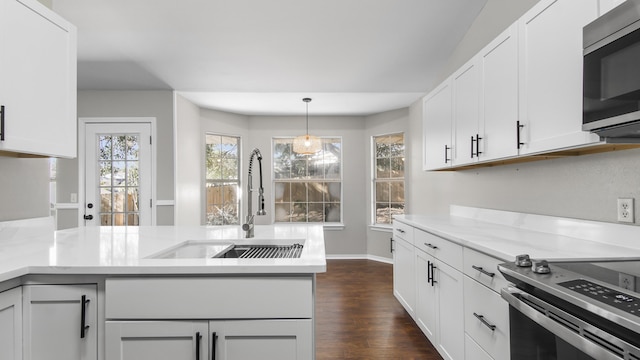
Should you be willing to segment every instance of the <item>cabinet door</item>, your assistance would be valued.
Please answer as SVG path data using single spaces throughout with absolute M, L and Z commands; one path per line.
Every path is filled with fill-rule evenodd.
M 480 52 L 480 62 L 482 77 L 481 85 L 480 118 L 480 133 L 484 134 L 479 146 L 482 152 L 480 160 L 491 160 L 518 155 L 519 143 L 517 139 L 519 130 L 518 125 L 518 57 L 517 22 L 506 30 Z
M 207 321 L 106 321 L 105 360 L 172 360 L 179 359 L 184 360 L 209 359 L 209 330 Z
M 0 151 L 7 151 L 43 155 L 70 157 L 76 157 L 76 87 L 76 28 L 35 0 L 5 0 L 0 3 L 0 46 L 2 50 L 0 57 L 0 75 L 2 79 L 0 86 L 0 105 L 4 105 L 4 141 L 0 141 Z
M 430 265 L 435 263 L 434 257 L 420 250 L 416 250 L 416 286 L 417 290 L 416 311 L 416 322 L 426 336 L 433 344 L 437 343 L 436 335 L 437 319 L 437 290 L 436 283 L 431 283 L 430 278 L 431 270 Z
M 93 284 L 84 284 L 80 285 L 29 285 L 23 286 L 24 346 L 24 360 L 36 360 L 43 359 L 56 360 L 97 359 L 97 286 Z
M 476 56 L 452 75 L 453 101 L 454 142 L 453 161 L 454 166 L 469 164 L 478 161 L 478 147 L 475 141 L 484 141 L 484 135 L 479 133 L 479 110 L 480 80 Z
M 413 245 L 408 243 L 404 240 L 396 239 L 394 243 L 393 264 L 394 295 L 403 306 L 409 314 L 413 317 L 415 312 L 415 274 L 414 255 L 415 249 Z
M 597 136 L 581 131 L 582 119 L 582 70 L 583 66 L 582 27 L 597 17 L 598 9 L 597 0 L 542 0 L 519 20 L 520 88 L 520 119 L 524 126 L 522 130 L 524 146 L 521 153 L 533 153 L 585 144 L 598 141 Z
M 0 360 L 22 360 L 22 289 L 19 287 L 0 293 Z
M 225 360 L 281 360 L 314 359 L 313 332 L 313 322 L 309 319 L 304 320 L 248 320 L 226 321 L 212 321 L 209 325 L 209 335 L 211 339 L 211 345 L 212 359 Z
M 423 101 L 423 141 L 424 145 L 423 162 L 423 170 L 429 170 L 450 167 L 452 163 L 452 99 L 451 80 L 448 79 L 426 96 Z
M 464 339 L 463 284 L 463 276 L 461 272 L 454 268 L 440 261 L 437 261 L 437 269 L 434 271 L 438 295 L 437 346 L 440 353 L 446 360 L 464 359 Z

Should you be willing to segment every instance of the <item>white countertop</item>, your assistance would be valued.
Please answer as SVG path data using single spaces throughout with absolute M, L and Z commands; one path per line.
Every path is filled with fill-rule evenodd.
M 452 206 L 451 216 L 426 216 L 410 215 L 396 216 L 397 220 L 464 246 L 474 249 L 505 261 L 513 261 L 518 254 L 529 254 L 532 258 L 553 260 L 602 259 L 640 259 L 640 227 L 636 226 L 606 223 L 519 213 L 482 209 Z
M 326 271 L 326 264 L 323 229 L 322 225 L 256 225 L 254 239 L 244 239 L 244 233 L 239 226 L 212 227 L 200 226 L 99 227 L 91 227 L 54 231 L 46 228 L 47 220 L 37 220 L 43 224 L 26 227 L 9 222 L 0 224 L 0 282 L 28 274 L 234 274 L 268 273 L 306 274 Z M 210 242 L 252 244 L 287 244 L 300 243 L 304 245 L 300 258 L 292 259 L 239 259 L 227 258 L 159 259 L 147 258 L 183 242 L 200 240 Z

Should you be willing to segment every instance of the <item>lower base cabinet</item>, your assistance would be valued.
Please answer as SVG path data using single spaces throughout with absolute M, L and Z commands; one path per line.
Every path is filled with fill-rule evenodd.
M 172 360 L 176 359 L 251 360 L 283 360 L 308 359 L 313 352 L 313 324 L 310 320 L 231 320 L 209 321 L 204 320 L 188 321 L 107 321 L 106 326 L 106 360 Z
M 0 293 L 0 360 L 22 360 L 22 289 L 19 287 Z
M 56 285 L 26 285 L 22 286 L 23 294 L 23 324 L 24 360 L 94 360 L 98 358 L 97 284 L 58 284 Z

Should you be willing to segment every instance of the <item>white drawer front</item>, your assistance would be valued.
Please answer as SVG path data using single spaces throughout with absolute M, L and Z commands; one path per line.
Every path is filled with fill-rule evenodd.
M 468 334 L 465 334 L 465 360 L 495 360 L 491 356 L 484 351 L 474 340 L 470 338 Z
M 462 270 L 463 260 L 463 248 L 462 246 L 440 237 L 424 231 L 416 229 L 414 233 L 415 245 L 416 247 L 437 258 L 441 261 L 453 267 L 458 270 Z
M 408 242 L 413 245 L 414 243 L 414 229 L 412 226 L 393 220 L 393 235 L 394 239 L 399 238 L 404 240 Z
M 105 298 L 107 319 L 213 319 L 232 318 L 237 319 L 258 318 L 313 318 L 313 281 L 311 277 L 282 277 L 278 278 L 262 277 L 229 277 L 202 278 L 186 277 L 154 278 L 112 278 L 106 280 Z
M 501 289 L 507 286 L 508 282 L 498 270 L 496 265 L 505 262 L 469 248 L 464 248 L 464 268 L 463 272 L 468 276 L 499 293 Z
M 509 360 L 509 312 L 508 303 L 504 300 L 496 293 L 465 275 L 464 280 L 464 301 L 465 323 L 465 332 L 490 355 L 496 360 Z M 495 326 L 493 330 L 489 326 Z

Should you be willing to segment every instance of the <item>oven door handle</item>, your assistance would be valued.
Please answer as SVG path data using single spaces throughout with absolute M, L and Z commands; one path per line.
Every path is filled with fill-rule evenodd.
M 593 358 L 605 360 L 613 360 L 628 359 L 630 354 L 640 357 L 640 348 L 614 336 L 552 305 L 514 287 L 510 286 L 501 290 L 501 297 L 507 301 L 509 305 L 552 333 Z

